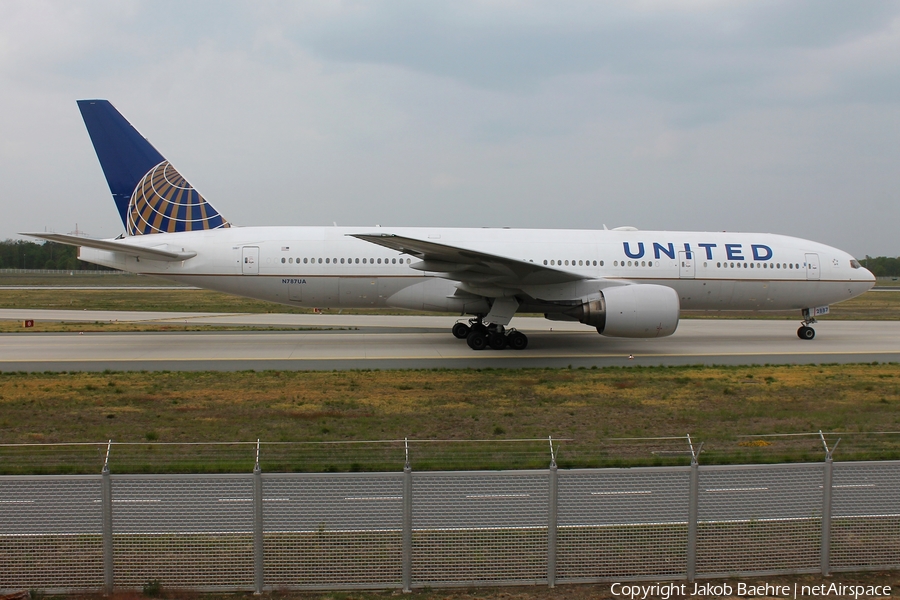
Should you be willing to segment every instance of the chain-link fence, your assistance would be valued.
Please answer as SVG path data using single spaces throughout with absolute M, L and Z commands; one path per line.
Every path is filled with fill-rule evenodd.
M 157 580 L 165 587 L 200 590 L 410 588 L 514 583 L 554 585 L 558 583 L 676 579 L 900 568 L 900 461 L 832 463 L 830 452 L 823 463 L 713 466 L 689 466 L 612 469 L 549 469 L 513 471 L 450 471 L 375 473 L 278 473 L 150 475 L 40 475 L 0 476 L 0 591 L 35 589 L 51 592 L 140 587 Z

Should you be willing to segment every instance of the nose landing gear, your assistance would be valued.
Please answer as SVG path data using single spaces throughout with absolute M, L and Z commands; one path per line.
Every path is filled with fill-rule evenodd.
M 488 347 L 499 351 L 508 348 L 516 350 L 524 350 L 527 346 L 528 340 L 526 335 L 513 329 L 507 329 L 501 325 L 483 323 L 483 315 L 479 315 L 475 318 L 469 320 L 468 324 L 461 322 L 456 323 L 451 330 L 452 334 L 458 339 L 465 339 L 469 347 L 474 350 L 482 350 Z
M 812 340 L 815 336 L 815 330 L 808 325 L 818 322 L 815 318 L 811 316 L 810 309 L 807 308 L 802 310 L 803 321 L 801 326 L 797 332 L 798 337 L 803 340 Z
M 797 332 L 799 338 L 805 340 L 812 340 L 815 336 L 815 330 L 811 327 L 806 326 L 804 325 L 799 328 Z

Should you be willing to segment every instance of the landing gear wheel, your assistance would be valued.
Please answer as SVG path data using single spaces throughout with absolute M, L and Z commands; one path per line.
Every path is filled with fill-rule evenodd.
M 806 326 L 804 325 L 799 328 L 797 332 L 799 338 L 805 340 L 812 340 L 815 336 L 815 330 L 811 327 Z
M 455 338 L 460 339 L 466 339 L 471 331 L 470 327 L 464 323 L 456 323 L 452 328 L 452 333 Z
M 527 336 L 517 331 L 514 331 L 508 335 L 507 340 L 509 347 L 515 350 L 523 350 L 527 347 L 528 341 Z
M 466 340 L 469 347 L 474 350 L 483 350 L 486 346 L 488 341 L 487 336 L 480 331 L 476 330 L 472 330 L 467 336 Z
M 492 349 L 498 350 L 502 350 L 506 347 L 507 343 L 507 338 L 503 333 L 497 332 L 491 332 L 488 337 L 488 343 Z

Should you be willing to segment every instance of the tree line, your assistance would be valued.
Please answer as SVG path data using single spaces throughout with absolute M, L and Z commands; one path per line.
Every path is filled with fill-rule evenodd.
M 107 270 L 106 268 L 77 260 L 77 247 L 51 242 L 38 243 L 32 241 L 8 239 L 0 243 L 0 269 L 38 269 L 61 270 Z
M 865 258 L 859 261 L 862 265 L 869 269 L 876 277 L 900 277 L 900 257 L 869 257 L 868 254 Z
M 8 239 L 0 243 L 0 268 L 9 269 L 89 270 L 106 269 L 103 267 L 83 262 L 77 259 L 77 248 L 71 246 L 50 242 L 41 243 L 23 240 L 16 240 Z M 882 277 L 891 276 L 900 278 L 900 257 L 872 257 L 866 256 L 860 263 L 871 271 L 875 276 Z

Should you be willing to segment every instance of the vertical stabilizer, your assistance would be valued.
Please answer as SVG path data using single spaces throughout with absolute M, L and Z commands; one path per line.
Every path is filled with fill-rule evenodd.
M 107 100 L 78 100 L 78 105 L 123 223 L 129 235 L 189 231 L 221 228 L 231 226 L 175 169 Z

